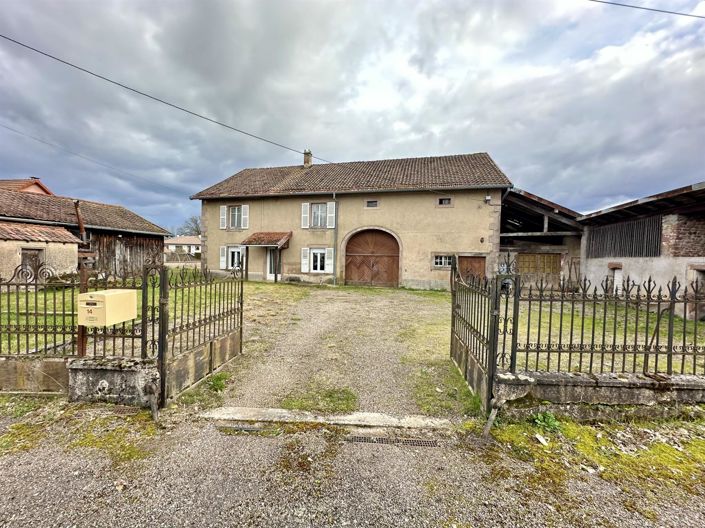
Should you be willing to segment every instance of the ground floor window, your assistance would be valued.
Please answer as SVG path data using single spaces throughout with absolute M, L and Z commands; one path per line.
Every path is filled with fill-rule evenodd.
M 326 270 L 326 249 L 311 249 L 311 271 L 313 272 L 324 273 Z
M 434 259 L 433 264 L 435 268 L 447 268 L 451 267 L 452 263 L 452 255 L 434 255 Z

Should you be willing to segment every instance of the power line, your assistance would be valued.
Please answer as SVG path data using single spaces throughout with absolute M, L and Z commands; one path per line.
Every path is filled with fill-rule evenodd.
M 80 71 L 129 91 L 163 104 L 212 123 L 250 137 L 279 147 L 300 154 L 304 152 L 278 142 L 246 131 L 201 114 L 129 86 L 92 71 L 68 61 L 19 41 L 0 33 L 0 37 L 8 41 Z M 320 158 L 315 158 L 321 161 L 329 162 Z
M 75 64 L 44 51 L 19 41 L 1 33 L 1 38 L 70 67 L 119 87 L 191 115 L 236 132 L 287 150 L 296 153 L 304 155 L 304 151 L 301 151 L 278 142 L 246 131 L 201 114 L 129 86 Z M 313 155 L 312 158 L 331 165 L 341 166 L 342 164 L 338 163 Z M 370 174 L 360 170 L 355 167 L 348 164 L 348 168 L 366 176 L 370 176 Z M 427 188 L 427 191 L 442 194 L 442 193 Z
M 74 151 L 60 145 L 26 133 L 0 122 L 0 127 L 1 127 L 21 136 L 31 139 L 38 142 L 66 152 L 72 155 L 108 169 L 122 175 L 127 177 L 145 181 L 152 181 L 151 179 L 134 174 L 117 168 L 85 155 Z M 173 188 L 176 191 L 182 192 L 181 189 Z
M 623 7 L 668 14 L 703 19 L 705 19 L 705 16 L 698 15 L 687 13 L 665 10 L 635 5 L 619 3 L 617 2 L 602 0 L 587 0 L 592 2 L 616 6 Z

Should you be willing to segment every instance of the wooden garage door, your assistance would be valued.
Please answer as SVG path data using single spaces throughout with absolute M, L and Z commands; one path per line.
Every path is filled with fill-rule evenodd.
M 398 286 L 399 278 L 399 246 L 394 237 L 386 232 L 375 230 L 366 230 L 352 236 L 346 245 L 345 272 L 345 284 L 358 285 L 389 286 L 394 287 Z

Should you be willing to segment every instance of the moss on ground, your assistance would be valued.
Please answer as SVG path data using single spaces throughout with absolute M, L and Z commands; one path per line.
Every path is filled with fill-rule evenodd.
M 0 416 L 16 419 L 20 418 L 47 405 L 55 398 L 47 397 L 38 397 L 19 395 L 0 395 Z
M 524 494 L 532 498 L 551 496 L 557 509 L 570 509 L 577 498 L 570 496 L 567 485 L 570 479 L 587 477 L 589 473 L 618 486 L 628 495 L 624 503 L 625 508 L 639 513 L 649 520 L 654 520 L 653 504 L 644 503 L 636 497 L 646 492 L 650 497 L 665 501 L 682 493 L 701 495 L 705 493 L 705 428 L 701 422 L 652 422 L 637 424 L 612 424 L 586 425 L 564 420 L 560 422 L 556 430 L 550 431 L 538 424 L 543 420 L 532 420 L 522 423 L 499 424 L 491 433 L 502 446 L 503 452 L 518 460 L 530 462 L 534 469 L 524 476 L 512 475 L 525 485 L 521 487 Z M 537 437 L 537 433 L 549 443 L 544 446 Z
M 141 411 L 133 416 L 103 416 L 81 423 L 76 431 L 74 440 L 68 446 L 72 448 L 95 448 L 107 454 L 115 465 L 145 458 L 151 454 L 151 450 L 147 445 L 147 439 L 154 436 L 157 431 L 157 425 L 152 421 L 149 411 Z
M 11 453 L 29 450 L 35 447 L 41 442 L 45 435 L 46 430 L 44 424 L 20 423 L 9 426 L 6 432 L 0 436 L 0 456 Z
M 451 417 L 456 416 L 478 416 L 482 414 L 481 402 L 478 396 L 474 395 L 448 355 L 450 334 L 450 326 L 449 317 L 428 322 L 416 322 L 402 329 L 398 334 L 398 339 L 408 347 L 409 353 L 403 357 L 402 361 L 416 368 L 412 375 L 414 399 L 421 412 L 426 415 Z M 421 292 L 428 295 L 439 294 L 439 292 Z
M 358 408 L 358 396 L 348 387 L 331 387 L 317 383 L 313 383 L 303 390 L 290 393 L 282 399 L 280 404 L 282 408 L 292 410 L 300 410 L 330 414 L 348 413 L 354 411 Z

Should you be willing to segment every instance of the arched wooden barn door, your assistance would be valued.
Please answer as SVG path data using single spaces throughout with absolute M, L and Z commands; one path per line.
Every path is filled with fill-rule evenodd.
M 388 233 L 378 230 L 366 230 L 355 234 L 349 240 L 346 247 L 345 268 L 345 284 L 358 285 L 387 286 L 396 287 L 399 283 L 399 246 L 395 238 Z

